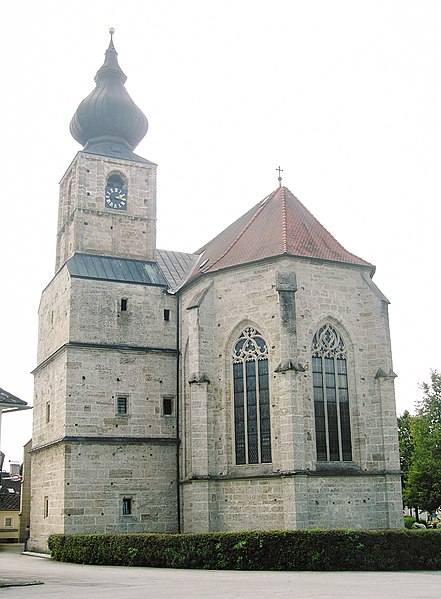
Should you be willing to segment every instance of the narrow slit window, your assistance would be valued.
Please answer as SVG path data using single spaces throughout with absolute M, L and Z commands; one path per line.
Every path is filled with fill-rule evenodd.
M 51 418 L 51 406 L 50 402 L 47 402 L 46 405 L 46 423 L 49 423 Z
M 131 515 L 132 513 L 132 498 L 128 497 L 124 497 L 122 501 L 122 515 Z
M 43 514 L 44 518 L 47 518 L 49 514 L 49 500 L 48 496 L 45 496 L 44 499 Z
M 120 308 L 121 312 L 126 312 L 128 309 L 128 299 L 126 298 L 122 298 L 120 302 Z
M 164 321 L 169 321 L 170 319 L 170 309 L 164 309 Z
M 117 414 L 120 415 L 127 415 L 128 413 L 128 397 L 126 396 L 118 396 L 117 399 Z
M 169 397 L 164 397 L 163 400 L 163 415 L 166 416 L 172 416 L 173 414 L 173 398 Z

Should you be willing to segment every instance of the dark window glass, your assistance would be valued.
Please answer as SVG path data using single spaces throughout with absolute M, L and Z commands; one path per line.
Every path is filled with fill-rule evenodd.
M 234 393 L 234 411 L 235 431 L 236 453 L 236 464 L 245 464 L 245 427 L 243 381 L 243 363 L 237 363 L 233 365 Z
M 118 415 L 126 415 L 128 412 L 128 398 L 124 396 L 119 396 L 117 399 L 117 411 Z
M 116 174 L 111 174 L 107 180 L 107 186 L 113 187 L 114 186 L 122 188 L 124 186 L 124 182 L 121 176 L 120 176 Z
M 164 309 L 164 319 L 165 321 L 169 321 L 170 319 L 170 310 L 168 309 Z
M 163 400 L 163 415 L 168 416 L 174 415 L 173 414 L 173 399 L 171 398 L 164 397 Z
M 316 334 L 313 339 L 312 373 L 315 417 L 316 447 L 318 461 L 352 461 L 350 416 L 346 354 L 346 348 L 343 338 L 331 325 L 324 325 Z
M 258 360 L 259 384 L 260 412 L 260 431 L 261 453 L 261 462 L 266 463 L 270 463 L 272 459 L 271 450 L 270 412 L 269 399 L 268 360 Z
M 123 498 L 122 503 L 122 514 L 124 515 L 128 515 L 132 514 L 132 498 Z
M 121 311 L 127 311 L 128 301 L 127 299 L 123 298 L 121 301 L 120 305 L 121 307 Z

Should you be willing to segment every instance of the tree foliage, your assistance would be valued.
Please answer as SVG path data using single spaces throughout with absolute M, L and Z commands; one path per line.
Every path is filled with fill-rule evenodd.
M 398 417 L 398 433 L 400 457 L 400 465 L 402 473 L 402 479 L 403 497 L 405 504 L 412 508 L 414 504 L 407 498 L 408 489 L 408 478 L 414 450 L 414 440 L 412 430 L 412 420 L 414 417 L 406 410 L 402 415 Z
M 403 432 L 403 445 L 402 464 L 404 475 L 404 501 L 409 506 L 417 506 L 431 513 L 441 506 L 441 373 L 432 370 L 430 383 L 422 384 L 423 396 L 417 404 L 416 416 L 406 416 L 406 424 L 409 428 L 407 433 Z M 410 465 L 409 461 L 409 455 L 406 451 L 413 444 L 413 448 L 410 452 Z M 407 442 L 404 442 L 408 433 Z M 400 452 L 402 447 L 400 442 Z

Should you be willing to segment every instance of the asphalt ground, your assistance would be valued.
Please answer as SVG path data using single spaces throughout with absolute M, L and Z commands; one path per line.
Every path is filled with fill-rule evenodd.
M 34 555 L 22 554 L 22 545 L 0 545 L 0 599 L 20 598 L 109 599 L 130 599 L 134 598 L 169 599 L 176 597 L 180 599 L 215 599 L 219 598 L 246 599 L 283 599 L 287 598 L 306 599 L 338 598 L 363 599 L 379 598 L 390 599 L 441 599 L 441 571 L 387 572 L 256 572 L 181 570 L 80 565 L 61 563 Z

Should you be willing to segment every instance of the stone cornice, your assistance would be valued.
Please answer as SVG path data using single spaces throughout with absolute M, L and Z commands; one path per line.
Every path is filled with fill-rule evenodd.
M 81 342 L 69 342 L 64 344 L 60 347 L 36 367 L 30 374 L 35 374 L 45 366 L 56 358 L 60 354 L 67 349 L 71 348 L 88 350 L 93 349 L 113 351 L 119 351 L 139 353 L 164 353 L 177 355 L 178 353 L 177 348 L 162 348 L 146 346 L 139 346 L 120 344 L 105 344 Z
M 238 480 L 263 479 L 288 478 L 297 476 L 328 477 L 355 477 L 386 476 L 390 475 L 397 476 L 401 476 L 401 470 L 381 470 L 369 471 L 339 468 L 334 469 L 313 471 L 309 470 L 297 470 L 266 473 L 244 474 L 245 475 L 233 473 L 224 475 L 193 475 L 181 480 L 180 483 L 185 484 L 212 481 L 223 481 L 227 480 L 231 481 Z
M 73 443 L 79 443 L 83 444 L 87 443 L 98 444 L 127 444 L 145 444 L 168 445 L 175 445 L 179 443 L 179 440 L 175 437 L 133 437 L 113 436 L 109 437 L 103 436 L 72 436 L 68 435 L 35 447 L 29 450 L 32 453 L 38 452 L 49 448 L 58 445 Z

